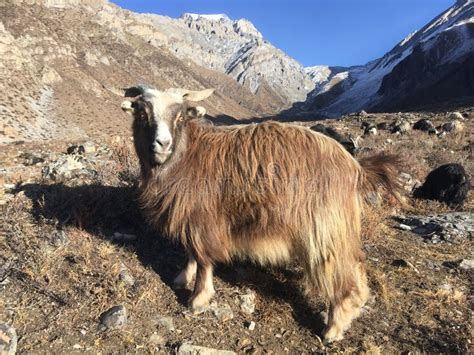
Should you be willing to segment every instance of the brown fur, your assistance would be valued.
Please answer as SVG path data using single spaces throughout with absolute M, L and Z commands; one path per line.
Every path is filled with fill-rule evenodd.
M 307 290 L 310 295 L 317 291 L 330 302 L 329 322 L 325 333 L 327 340 L 338 340 L 368 298 L 369 292 L 363 263 L 364 259 L 360 240 L 361 228 L 360 223 L 364 193 L 380 185 L 393 193 L 396 187 L 394 180 L 396 159 L 390 155 L 363 159 L 360 164 L 334 140 L 306 128 L 273 122 L 233 127 L 214 127 L 196 120 L 185 120 L 176 126 L 176 148 L 169 160 L 161 166 L 148 165 L 146 153 L 137 148 L 142 168 L 141 202 L 150 223 L 169 237 L 182 243 L 190 255 L 190 263 L 177 280 L 182 286 L 190 281 L 190 272 L 197 261 L 197 280 L 191 304 L 195 310 L 206 303 L 212 295 L 212 265 L 218 262 L 229 262 L 234 257 L 247 258 L 263 264 L 279 264 L 296 258 L 304 266 Z M 135 129 L 135 141 L 138 148 L 143 138 Z

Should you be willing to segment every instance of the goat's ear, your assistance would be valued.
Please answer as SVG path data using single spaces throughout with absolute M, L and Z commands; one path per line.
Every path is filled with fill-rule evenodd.
M 133 106 L 133 102 L 129 100 L 126 100 L 122 102 L 121 107 L 122 110 L 130 114 L 133 114 L 134 109 Z
M 140 99 L 143 97 L 139 96 L 138 97 L 128 100 L 123 101 L 121 107 L 124 111 L 132 115 L 141 120 L 146 120 L 151 115 L 152 111 L 150 104 Z
M 206 114 L 206 110 L 204 107 L 198 106 L 197 107 L 193 107 L 187 108 L 186 113 L 187 118 L 191 119 L 192 118 L 203 118 Z
M 183 94 L 183 99 L 187 100 L 188 101 L 196 102 L 201 101 L 206 99 L 214 93 L 215 89 L 204 89 L 206 90 L 196 91 L 189 91 Z

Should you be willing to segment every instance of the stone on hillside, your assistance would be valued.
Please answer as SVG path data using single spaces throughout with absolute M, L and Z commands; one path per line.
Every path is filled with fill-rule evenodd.
M 49 243 L 55 247 L 59 247 L 67 243 L 67 236 L 65 231 L 61 230 L 55 230 L 49 239 Z
M 156 333 L 156 332 L 151 335 L 150 335 L 149 339 L 149 343 L 155 346 L 163 345 L 166 344 L 166 339 L 162 336 L 159 334 Z
M 89 141 L 82 144 L 82 146 L 84 149 L 84 151 L 86 154 L 93 153 L 96 151 L 96 147 L 94 143 Z
M 240 308 L 243 313 L 251 315 L 255 310 L 255 301 L 256 297 L 254 292 L 250 290 L 246 290 L 248 291 L 244 294 L 239 296 L 240 300 Z
M 170 332 L 175 330 L 175 327 L 174 322 L 172 317 L 168 316 L 158 316 L 156 320 L 157 325 L 165 329 Z
M 472 270 L 474 267 L 474 259 L 463 259 L 459 265 L 459 268 L 466 270 Z
M 413 190 L 421 185 L 421 182 L 418 180 L 413 178 L 410 174 L 402 172 L 399 176 L 401 181 L 401 183 L 405 191 L 406 191 L 410 194 Z
M 104 312 L 100 316 L 100 326 L 101 330 L 112 329 L 117 329 L 122 327 L 126 324 L 127 320 L 127 311 L 125 307 L 121 305 L 115 306 Z
M 434 243 L 442 242 L 457 243 L 472 237 L 474 233 L 474 216 L 468 212 L 451 212 L 436 215 L 426 216 L 403 216 L 397 217 L 397 220 L 404 225 L 410 227 L 412 232 L 422 237 L 427 241 Z
M 43 177 L 51 179 L 55 181 L 59 181 L 65 179 L 69 179 L 76 175 L 80 171 L 84 172 L 84 165 L 79 159 L 74 156 L 62 156 L 56 161 L 44 167 L 42 171 Z
M 234 315 L 232 310 L 228 304 L 218 305 L 214 303 L 210 305 L 212 312 L 219 322 L 225 322 L 234 318 Z
M 236 353 L 232 351 L 222 350 L 204 347 L 202 346 L 193 345 L 189 344 L 183 344 L 179 347 L 178 352 L 178 354 L 181 355 L 235 355 Z
M 19 158 L 23 159 L 23 165 L 28 166 L 33 166 L 44 162 L 46 160 L 45 159 L 41 157 L 31 153 L 26 152 L 19 155 Z
M 18 339 L 15 329 L 11 326 L 4 323 L 0 323 L 0 355 L 15 355 L 16 351 Z
M 121 264 L 121 266 L 119 276 L 119 280 L 123 282 L 125 284 L 131 287 L 132 285 L 133 287 L 135 283 L 135 279 L 128 268 L 123 264 Z

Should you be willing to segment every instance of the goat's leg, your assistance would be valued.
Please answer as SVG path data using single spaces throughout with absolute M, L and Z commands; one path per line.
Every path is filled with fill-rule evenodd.
M 328 323 L 324 333 L 324 338 L 326 342 L 337 341 L 343 339 L 343 334 L 346 329 L 348 329 L 353 319 L 359 316 L 361 309 L 366 302 L 369 296 L 369 291 L 364 265 L 360 263 L 354 267 L 354 273 L 352 274 L 354 285 L 354 287 L 348 296 L 339 301 L 331 300 L 330 308 L 328 314 Z
M 174 280 L 173 283 L 174 288 L 180 289 L 181 288 L 185 288 L 189 285 L 196 274 L 197 267 L 197 263 L 194 257 L 191 253 L 188 253 L 188 258 L 187 263 L 185 267 L 178 275 Z
M 212 279 L 213 275 L 213 268 L 212 264 L 204 265 L 198 263 L 197 268 L 196 281 L 194 291 L 189 303 L 191 311 L 194 313 L 199 313 L 203 312 L 205 308 L 209 303 L 210 300 L 215 293 Z

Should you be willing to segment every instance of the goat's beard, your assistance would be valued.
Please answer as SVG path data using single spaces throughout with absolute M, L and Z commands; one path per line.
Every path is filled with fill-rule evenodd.
M 152 159 L 152 165 L 155 166 L 160 166 L 164 164 L 170 157 L 172 153 L 173 152 L 168 152 L 166 153 L 157 153 L 153 154 Z

